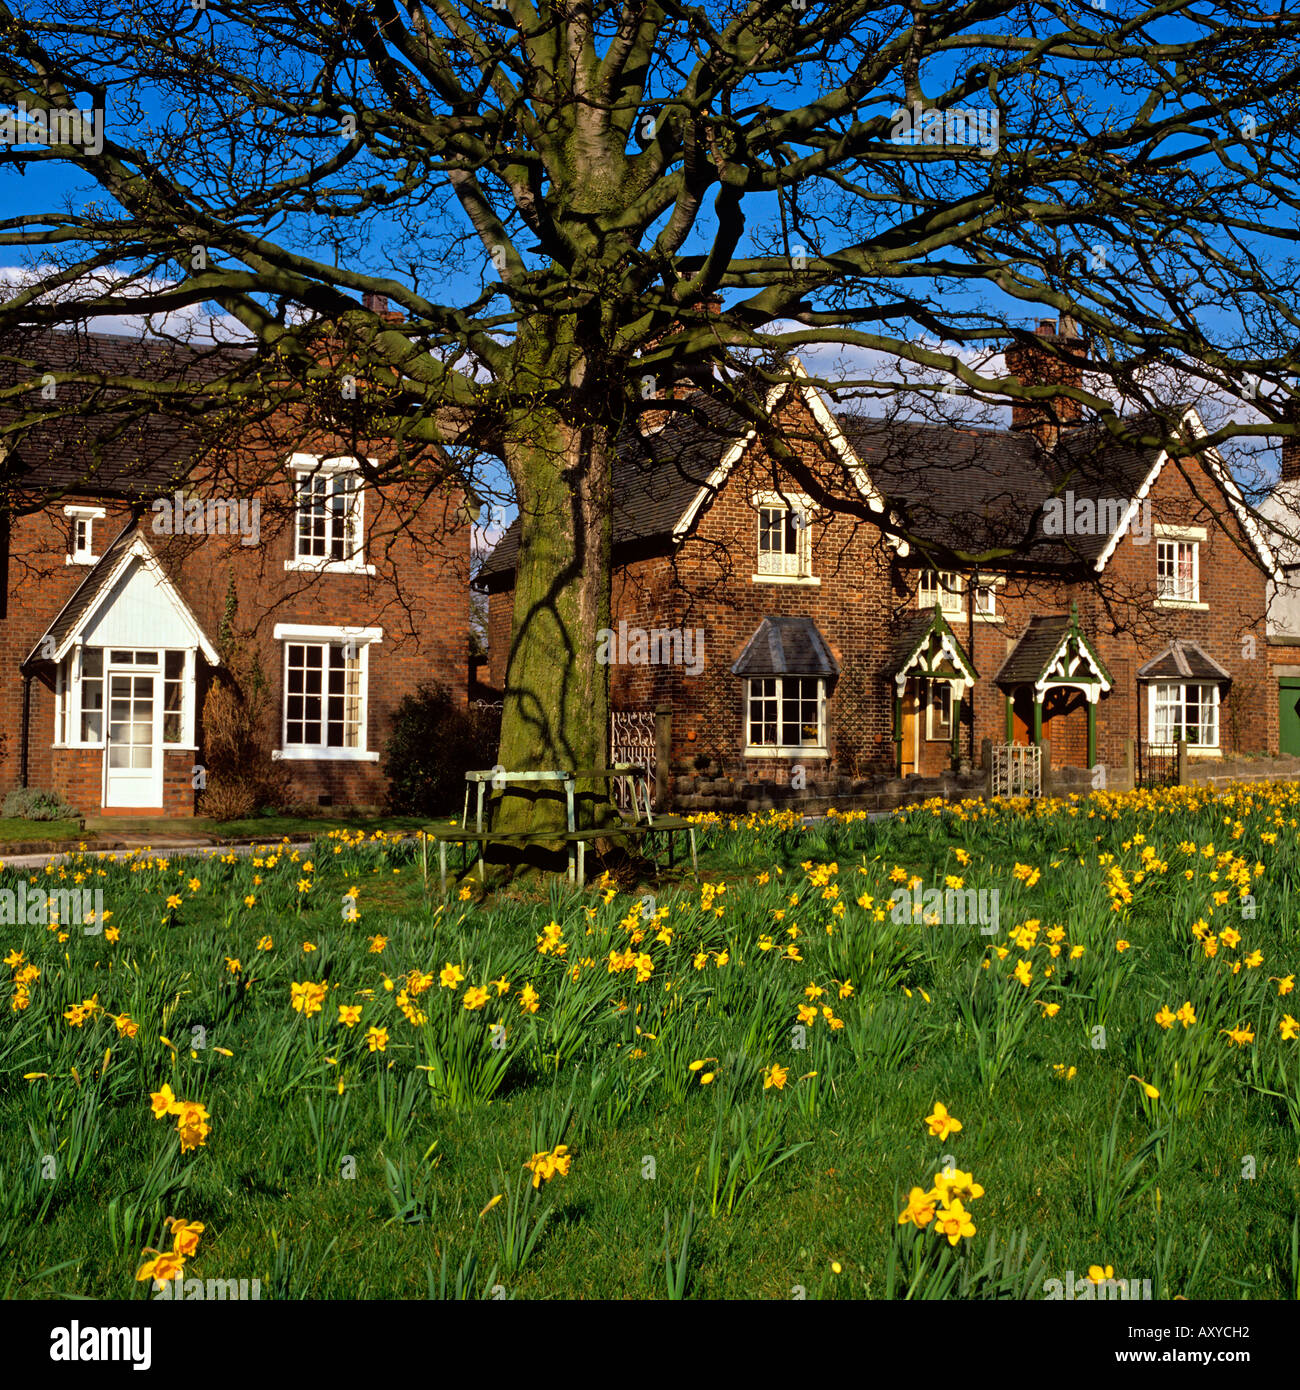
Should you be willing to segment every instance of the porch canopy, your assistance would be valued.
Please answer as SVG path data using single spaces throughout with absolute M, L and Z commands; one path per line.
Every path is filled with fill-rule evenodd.
M 957 759 L 960 722 L 956 712 L 967 690 L 979 676 L 965 649 L 944 616 L 940 605 L 937 601 L 932 610 L 919 612 L 905 623 L 896 635 L 887 674 L 892 677 L 895 687 L 894 712 L 894 738 L 901 767 L 903 739 L 903 698 L 909 679 L 937 680 L 949 683 L 953 702 L 952 735 L 953 759 Z
M 1077 604 L 1072 604 L 1070 613 L 1034 617 L 1005 660 L 994 681 L 1006 695 L 1006 733 L 1008 745 L 1013 742 L 1013 701 L 1016 690 L 1028 688 L 1033 704 L 1033 744 L 1041 744 L 1044 700 L 1049 692 L 1076 689 L 1084 695 L 1087 711 L 1087 766 L 1092 767 L 1096 760 L 1096 708 L 1101 696 L 1112 688 L 1113 680 L 1098 651 L 1079 625 Z

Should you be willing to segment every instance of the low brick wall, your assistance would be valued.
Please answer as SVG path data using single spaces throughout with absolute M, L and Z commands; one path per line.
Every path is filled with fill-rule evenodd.
M 831 806 L 847 810 L 888 810 L 938 797 L 953 801 L 984 795 L 987 779 L 981 771 L 960 775 L 949 772 L 936 777 L 856 778 L 833 772 L 812 777 L 798 790 L 787 784 L 727 774 L 715 767 L 697 771 L 673 768 L 673 809 L 685 813 L 711 812 L 737 814 L 789 809 L 804 814 L 819 814 Z
M 1216 785 L 1233 782 L 1284 781 L 1300 779 L 1300 758 L 1289 755 L 1277 755 L 1268 757 L 1231 757 L 1204 760 L 1187 758 L 1187 782 L 1193 785 L 1207 784 Z

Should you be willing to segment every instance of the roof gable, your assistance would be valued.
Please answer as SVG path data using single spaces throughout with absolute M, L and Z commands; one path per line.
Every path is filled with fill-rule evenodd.
M 148 646 L 197 646 L 211 665 L 221 665 L 219 653 L 133 521 L 119 533 L 34 646 L 23 666 L 45 661 L 60 662 L 75 645 L 88 640 L 95 645 Z M 137 610 L 145 627 L 138 637 L 112 627 L 111 614 L 124 608 Z
M 1112 688 L 1113 678 L 1097 650 L 1079 626 L 1077 605 L 1072 605 L 1070 614 L 1042 615 L 1032 618 L 995 677 L 995 684 L 1005 686 L 1032 684 L 1039 697 L 1051 688 L 1078 687 L 1093 701 Z
M 1246 506 L 1241 492 L 1217 449 L 1209 448 L 1198 455 L 1211 479 L 1222 493 L 1263 565 L 1270 575 L 1276 572 L 1278 563 L 1260 525 Z M 1095 571 L 1100 574 L 1114 554 L 1142 502 L 1147 498 L 1166 464 L 1173 455 L 1161 449 L 1094 564 Z M 1204 438 L 1207 432 L 1195 408 L 1188 406 L 1181 415 L 1178 428 L 1189 432 L 1193 440 Z
M 905 624 L 896 636 L 889 671 L 894 677 L 897 689 L 901 694 L 909 677 L 957 676 L 964 681 L 974 682 L 979 676 L 964 648 L 936 603 L 933 610 L 919 613 Z

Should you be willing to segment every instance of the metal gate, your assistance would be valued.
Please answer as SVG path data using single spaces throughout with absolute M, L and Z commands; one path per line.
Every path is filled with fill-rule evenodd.
M 1023 796 L 1035 797 L 1041 795 L 1041 748 L 1036 745 L 1014 745 L 994 745 L 992 752 L 992 795 L 1004 797 Z
M 1139 741 L 1137 752 L 1137 786 L 1142 787 L 1176 785 L 1178 781 L 1178 765 L 1177 746 L 1173 744 L 1155 744 Z
M 656 781 L 656 718 L 653 710 L 631 710 L 627 711 L 612 711 L 610 717 L 610 764 L 627 763 L 643 766 L 647 772 L 652 803 L 658 809 L 655 801 Z M 613 785 L 613 799 L 622 810 L 632 810 L 632 788 L 626 779 L 619 779 Z

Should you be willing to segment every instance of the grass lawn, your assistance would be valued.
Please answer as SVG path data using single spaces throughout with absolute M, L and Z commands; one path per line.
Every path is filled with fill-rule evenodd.
M 339 829 L 383 830 L 390 833 L 409 834 L 432 823 L 428 818 L 407 816 L 343 817 L 278 816 L 256 816 L 234 821 L 219 821 L 203 817 L 87 817 L 84 838 L 91 836 L 109 839 L 125 834 L 177 838 L 251 839 L 274 841 L 287 836 L 293 839 L 308 839 Z M 39 838 L 29 834 L 28 839 Z
M 27 842 L 58 842 L 85 839 L 87 833 L 81 829 L 77 821 L 67 820 L 37 821 L 15 817 L 11 818 L 0 818 L 0 845 Z
M 1300 1293 L 1300 1043 L 1291 990 L 1300 956 L 1300 789 L 1263 784 L 1216 794 L 1189 788 L 1052 803 L 915 809 L 878 824 L 846 816 L 805 829 L 786 816 L 707 821 L 699 881 L 527 891 L 425 902 L 414 848 L 334 831 L 305 855 L 91 858 L 39 876 L 0 872 L 0 889 L 102 887 L 108 929 L 4 925 L 9 998 L 0 1012 L 0 1240 L 7 1297 L 151 1297 L 154 1252 L 180 1248 L 186 1278 L 261 1280 L 261 1297 L 1040 1297 L 1098 1265 L 1163 1297 L 1290 1298 Z

